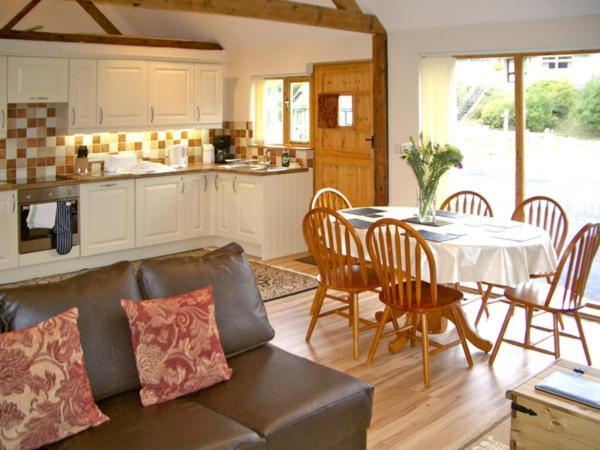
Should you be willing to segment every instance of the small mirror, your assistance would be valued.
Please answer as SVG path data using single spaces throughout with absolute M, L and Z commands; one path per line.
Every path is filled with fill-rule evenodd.
M 353 120 L 353 100 L 352 95 L 340 95 L 338 101 L 338 125 L 346 127 L 352 126 Z

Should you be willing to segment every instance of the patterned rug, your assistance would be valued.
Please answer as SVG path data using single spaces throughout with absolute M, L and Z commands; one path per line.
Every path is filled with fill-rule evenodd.
M 283 298 L 317 288 L 317 283 L 316 278 L 294 271 L 266 264 L 259 261 L 253 257 L 249 257 L 250 263 L 254 271 L 260 294 L 265 302 Z M 0 285 L 0 289 L 36 284 L 44 284 L 73 277 L 75 275 L 88 271 L 88 269 L 78 271 L 45 277 L 37 278 L 25 281 Z M 213 250 L 209 248 L 178 253 L 177 255 L 188 255 L 201 256 Z M 133 261 L 134 270 L 137 272 L 142 260 Z M 175 255 L 167 255 L 156 258 L 159 259 L 170 257 Z
M 510 413 L 495 423 L 489 428 L 460 448 L 459 450 L 510 450 Z

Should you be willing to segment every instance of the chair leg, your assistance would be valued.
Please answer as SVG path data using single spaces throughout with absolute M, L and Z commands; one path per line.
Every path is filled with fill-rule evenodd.
M 327 289 L 325 286 L 320 285 L 317 290 L 311 308 L 311 321 L 305 338 L 306 342 L 310 341 L 312 334 L 321 310 Z
M 553 328 L 554 346 L 555 352 L 554 350 L 555 358 L 555 359 L 559 359 L 560 357 L 560 335 L 559 331 L 558 318 L 559 314 L 557 313 L 553 313 Z
M 558 318 L 561 330 L 564 330 L 565 326 L 564 328 L 564 323 L 562 317 L 561 313 L 560 315 L 559 313 Z
M 465 334 L 464 325 L 460 315 L 457 311 L 458 306 L 454 305 L 451 309 L 451 314 L 454 320 L 459 338 L 460 338 L 461 344 L 469 367 L 473 367 L 473 362 L 468 345 Z
M 531 340 L 530 334 L 534 311 L 535 310 L 531 307 L 526 307 L 526 325 L 525 336 L 524 340 L 525 344 L 530 344 Z
M 367 360 L 367 364 L 370 365 L 373 360 L 379 344 L 381 339 L 382 334 L 388 319 L 391 309 L 390 307 L 386 305 L 381 317 L 370 349 Z
M 489 362 L 488 361 L 489 366 L 493 366 L 496 357 L 500 346 L 503 340 L 510 321 L 514 312 L 515 304 L 511 303 L 498 337 L 493 349 Z
M 355 361 L 359 356 L 359 325 L 358 294 L 354 293 L 351 296 L 351 302 L 353 314 L 352 315 L 353 337 L 353 354 Z
M 415 347 L 416 343 L 416 331 L 419 324 L 419 320 L 420 316 L 418 314 L 414 313 L 408 313 L 407 322 L 407 323 L 413 327 L 410 330 L 410 339 L 411 347 Z
M 427 313 L 420 314 L 421 320 L 422 345 L 423 359 L 423 364 L 424 382 L 425 388 L 429 388 L 430 384 L 429 369 L 429 345 L 428 330 Z
M 580 336 L 580 340 L 581 340 L 584 351 L 588 365 L 591 367 L 592 363 L 589 351 L 583 329 L 581 319 L 579 312 L 575 312 L 574 315 L 575 320 L 577 325 Z
M 478 313 L 475 321 L 475 325 L 477 326 L 485 310 L 486 311 L 488 316 L 489 318 L 489 312 L 487 312 L 487 305 L 489 299 L 492 293 L 493 286 L 494 285 L 490 284 L 483 295 L 481 300 L 482 302 Z

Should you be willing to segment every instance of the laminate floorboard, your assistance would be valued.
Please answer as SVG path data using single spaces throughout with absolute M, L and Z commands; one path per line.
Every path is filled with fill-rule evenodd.
M 403 449 L 456 449 L 483 431 L 510 411 L 510 404 L 504 393 L 553 363 L 553 357 L 503 344 L 493 368 L 488 367 L 489 355 L 470 345 L 474 366 L 469 370 L 460 345 L 431 358 L 431 387 L 425 390 L 422 379 L 422 355 L 419 343 L 413 348 L 408 345 L 399 353 L 391 354 L 386 350 L 389 340 L 382 340 L 372 365 L 367 367 L 366 358 L 375 330 L 369 330 L 360 335 L 360 358 L 355 361 L 352 356 L 352 332 L 346 319 L 333 315 L 318 320 L 310 343 L 306 343 L 304 338 L 309 322 L 309 311 L 315 290 L 265 304 L 269 318 L 276 332 L 273 343 L 291 352 L 365 380 L 375 386 L 373 421 L 368 432 L 368 448 L 376 450 Z M 494 343 L 508 307 L 501 302 L 490 306 L 490 319 L 484 317 L 480 323 L 479 332 Z M 597 338 L 600 326 L 597 322 L 584 321 L 584 328 L 595 366 L 600 365 L 600 346 Z M 561 354 L 565 358 L 585 365 L 585 358 L 579 341 L 561 338 Z M 360 296 L 360 315 L 371 319 L 381 307 L 376 294 L 369 293 Z M 317 273 L 316 267 L 289 259 L 268 262 L 312 275 Z M 521 340 L 524 330 L 524 313 L 518 309 L 507 334 Z M 474 321 L 480 302 L 476 300 L 464 308 L 470 320 Z M 576 330 L 572 319 L 565 319 L 568 332 Z M 334 306 L 338 302 L 326 300 L 325 305 Z M 550 338 L 544 343 L 549 349 L 553 342 Z M 535 320 L 545 321 L 544 316 Z M 455 330 L 447 332 L 454 335 Z

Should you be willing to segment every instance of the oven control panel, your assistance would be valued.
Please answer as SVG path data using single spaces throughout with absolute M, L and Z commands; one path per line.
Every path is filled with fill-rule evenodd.
M 75 184 L 73 185 L 57 186 L 55 187 L 45 188 L 23 189 L 18 191 L 18 204 L 39 203 L 49 202 L 63 200 L 75 199 L 79 197 L 79 185 Z

